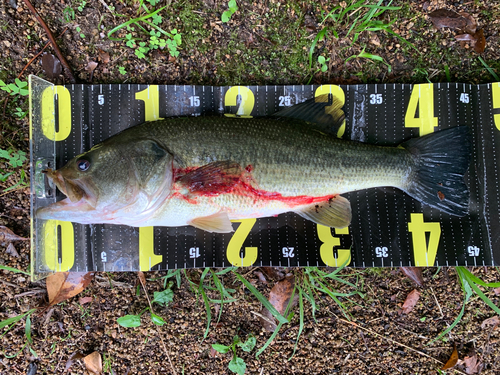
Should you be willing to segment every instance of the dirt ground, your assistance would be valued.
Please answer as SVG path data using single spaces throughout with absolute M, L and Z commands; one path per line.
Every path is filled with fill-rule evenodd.
M 137 293 L 138 281 L 136 273 L 98 273 L 88 288 L 76 297 L 31 315 L 31 344 L 26 345 L 25 318 L 1 335 L 0 374 L 63 374 L 71 354 L 100 352 L 105 374 L 227 374 L 232 353 L 220 354 L 211 349 L 214 343 L 230 345 L 234 336 L 257 338 L 257 348 L 248 353 L 237 348 L 237 355 L 245 360 L 249 374 L 436 374 L 450 356 L 455 343 L 460 360 L 475 358 L 481 363 L 481 374 L 500 374 L 500 328 L 481 324 L 496 314 L 476 295 L 472 297 L 459 324 L 442 340 L 432 341 L 455 320 L 462 308 L 464 297 L 455 269 L 423 269 L 425 287 L 418 287 L 397 269 L 346 269 L 340 274 L 357 288 L 338 282 L 329 283 L 332 289 L 341 293 L 359 292 L 349 297 L 341 297 L 345 310 L 325 294 L 317 293 L 315 318 L 309 301 L 304 301 L 304 326 L 294 353 L 295 342 L 300 328 L 300 308 L 295 305 L 290 323 L 284 325 L 271 345 L 256 359 L 256 352 L 270 336 L 258 319 L 263 305 L 230 273 L 220 277 L 237 302 L 225 304 L 218 322 L 219 304 L 211 304 L 212 320 L 207 338 L 203 339 L 208 315 L 201 295 L 191 286 L 199 282 L 202 270 L 188 270 L 173 288 L 173 301 L 165 307 L 156 306 L 154 311 L 168 323 L 158 328 L 145 313 L 139 328 L 123 328 L 116 321 L 120 316 L 139 313 L 149 305 L 143 292 Z M 238 9 L 227 23 L 221 21 L 222 13 L 228 9 L 228 2 L 215 0 L 144 3 L 150 9 L 164 8 L 160 28 L 171 33 L 174 28 L 183 36 L 176 58 L 170 54 L 167 47 L 150 50 L 142 59 L 136 53 L 139 42 L 151 46 L 151 37 L 123 27 L 109 38 L 108 33 L 122 23 L 145 14 L 140 1 L 81 0 L 32 1 L 32 3 L 53 33 L 78 83 L 143 83 L 228 85 L 235 84 L 370 83 L 463 82 L 472 83 L 493 82 L 493 77 L 480 61 L 472 43 L 456 41 L 457 29 L 435 29 L 426 14 L 442 7 L 470 14 L 484 34 L 486 46 L 480 55 L 486 64 L 500 74 L 500 7 L 498 1 L 393 1 L 401 9 L 378 18 L 385 22 L 395 21 L 391 29 L 411 45 L 385 32 L 363 31 L 353 43 L 355 32 L 348 32 L 356 14 L 336 23 L 324 16 L 336 6 L 353 2 L 271 1 L 259 2 L 237 1 Z M 57 83 L 70 83 L 69 73 L 51 74 L 36 56 L 49 41 L 46 34 L 22 0 L 6 0 L 0 4 L 0 80 L 10 83 L 19 75 L 24 82 L 30 73 Z M 47 304 L 45 281 L 31 282 L 27 275 L 0 270 L 0 322 Z M 29 172 L 29 162 L 0 184 L 0 223 L 23 237 L 30 237 L 30 188 L 23 186 L 8 192 L 2 191 L 20 181 L 22 170 Z M 27 97 L 8 96 L 0 90 L 0 148 L 29 151 L 29 118 L 15 115 L 16 108 L 28 109 Z M 29 270 L 30 256 L 29 241 L 15 242 L 16 254 L 0 246 L 0 265 Z M 241 269 L 241 273 L 267 297 L 277 278 L 259 278 L 258 269 Z M 146 273 L 149 296 L 164 289 L 161 271 Z M 471 271 L 486 282 L 500 282 L 498 268 L 476 268 Z M 401 311 L 407 295 L 416 288 L 422 294 L 415 308 L 407 314 Z M 309 52 L 318 32 L 328 25 L 330 32 L 314 47 L 309 67 Z M 479 368 L 463 365 L 442 373 L 478 373 Z M 74 363 L 67 373 L 83 374 L 86 368 L 81 360 Z M 383 57 L 385 63 L 369 58 L 350 58 L 364 51 Z M 500 306 L 500 296 L 490 289 L 485 293 L 495 305 Z M 297 285 L 304 279 L 304 270 L 292 269 Z M 322 72 L 318 56 L 325 56 L 326 71 Z M 133 48 L 126 44 L 128 33 L 135 40 Z M 217 292 L 208 290 L 208 297 L 219 300 Z M 55 54 L 51 45 L 45 51 Z

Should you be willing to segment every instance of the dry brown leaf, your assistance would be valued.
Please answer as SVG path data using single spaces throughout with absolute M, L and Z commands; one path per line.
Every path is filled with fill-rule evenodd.
M 294 290 L 295 282 L 294 275 L 286 277 L 282 280 L 276 283 L 270 292 L 269 301 L 276 309 L 279 313 L 283 315 L 289 303 Z M 275 320 L 271 313 L 266 308 L 262 308 L 261 314 L 266 318 L 260 318 L 261 323 L 266 330 L 273 332 L 276 328 Z M 297 301 L 292 301 L 292 305 Z
M 99 58 L 102 63 L 105 64 L 109 63 L 110 59 L 110 57 L 109 53 L 100 49 L 99 50 Z
M 469 34 L 460 34 L 455 36 L 455 39 L 459 41 L 468 41 L 475 42 L 476 40 L 473 35 Z
M 82 291 L 88 286 L 92 279 L 94 274 L 93 272 L 86 273 L 84 272 L 58 272 L 48 277 L 46 281 L 47 290 L 49 298 L 49 306 L 57 304 L 76 295 Z
M 284 272 L 278 268 L 274 267 L 261 267 L 262 272 L 266 275 L 268 279 L 271 279 L 276 281 L 279 280 L 283 279 L 285 276 Z
M 422 269 L 421 267 L 399 267 L 402 272 L 419 286 L 422 287 L 424 286 L 424 282 L 423 278 Z
M 464 359 L 464 364 L 466 369 L 466 373 L 469 374 L 477 374 L 481 371 L 483 366 L 482 362 L 478 360 L 477 356 L 478 355 L 474 353 L 474 354 L 470 356 L 466 356 Z
M 83 358 L 84 363 L 87 370 L 88 371 L 92 374 L 96 374 L 97 375 L 102 374 L 102 361 L 101 356 L 99 352 L 96 351 Z
M 477 25 L 476 21 L 473 16 L 465 12 L 460 12 L 460 14 L 466 21 L 465 31 L 468 33 L 473 34 L 476 32 Z
M 475 41 L 476 40 L 474 48 L 475 52 L 479 54 L 484 52 L 486 44 L 486 40 L 484 36 L 483 29 L 479 30 L 474 34 Z
M 44 53 L 42 56 L 42 67 L 45 73 L 49 79 L 53 79 L 58 78 L 62 71 L 62 67 L 59 59 L 55 56 L 49 53 Z
M 498 316 L 494 316 L 492 317 L 487 319 L 482 322 L 481 327 L 483 329 L 493 326 L 494 328 L 492 329 L 495 329 L 500 323 L 500 319 Z
M 259 279 L 259 281 L 266 285 L 268 284 L 267 280 L 263 274 L 263 273 L 259 271 L 255 271 L 255 275 L 257 275 Z
M 457 13 L 453 11 L 445 9 L 438 9 L 428 14 L 429 17 L 434 26 L 438 29 L 445 28 L 445 27 L 453 29 L 460 29 L 465 30 L 468 24 L 468 19 Z
M 19 257 L 19 255 L 13 243 L 9 243 L 9 244 L 6 250 L 6 253 L 15 257 Z
M 93 298 L 90 296 L 85 296 L 87 297 L 83 297 L 79 298 L 79 302 L 82 306 L 83 305 L 87 303 L 89 303 L 93 301 Z
M 7 227 L 3 226 L 0 225 L 0 242 L 8 242 L 26 240 L 30 239 L 28 238 L 21 237 L 15 234 L 9 229 Z
M 414 289 L 413 291 L 409 293 L 402 307 L 402 309 L 403 313 L 407 314 L 413 310 L 418 301 L 420 296 L 420 292 L 418 290 Z
M 79 351 L 77 351 L 70 356 L 66 363 L 65 369 L 66 373 L 74 363 L 75 361 L 84 357 L 82 353 Z
M 457 349 L 455 344 L 454 347 L 454 348 L 452 353 L 449 359 L 446 363 L 441 369 L 442 370 L 444 370 L 452 368 L 457 364 L 458 358 L 458 354 Z

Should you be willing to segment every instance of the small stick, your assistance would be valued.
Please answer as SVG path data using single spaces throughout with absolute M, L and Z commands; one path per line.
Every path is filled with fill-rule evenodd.
M 27 69 L 36 58 L 40 56 L 49 45 L 51 43 L 49 40 L 39 53 L 32 58 L 26 65 L 22 70 L 18 76 L 18 78 L 22 78 L 21 77 L 26 69 Z M 58 37 L 59 38 L 64 35 L 64 33 L 68 30 L 67 26 L 63 31 Z
M 337 318 L 341 321 L 352 325 L 378 337 L 382 338 L 393 343 L 394 344 L 400 345 L 408 349 L 439 363 L 439 364 L 444 365 L 444 363 L 439 360 L 420 351 L 404 344 L 396 341 L 390 338 L 377 333 L 358 324 L 354 322 L 348 321 L 341 318 Z M 452 369 L 455 371 L 461 374 L 466 375 L 466 374 L 456 369 Z
M 38 14 L 36 10 L 30 2 L 29 0 L 23 0 L 32 13 L 43 28 L 47 34 L 48 37 L 52 45 L 57 56 L 61 62 L 65 69 L 69 77 L 70 83 L 75 83 L 76 81 L 73 75 L 71 68 L 65 58 L 61 52 L 53 35 L 48 27 L 41 17 Z

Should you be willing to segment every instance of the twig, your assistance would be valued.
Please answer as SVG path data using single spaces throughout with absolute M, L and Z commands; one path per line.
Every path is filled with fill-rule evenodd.
M 139 279 L 147 298 L 151 313 L 153 313 L 153 310 L 148 294 L 145 284 L 145 279 L 144 275 L 142 271 L 138 272 Z M 177 374 L 173 365 L 166 347 L 161 334 L 159 336 L 164 350 L 174 375 L 178 375 Z
M 438 307 L 441 314 L 441 317 L 444 318 L 444 314 L 443 313 L 440 305 L 432 288 L 432 286 L 430 289 L 432 293 Z
M 22 78 L 21 77 L 26 69 L 30 66 L 33 61 L 40 56 L 49 45 L 52 42 L 48 41 L 50 42 L 47 42 L 40 52 L 31 59 L 25 66 L 20 73 L 19 72 L 18 78 Z M 63 36 L 64 34 L 68 29 L 67 26 L 58 37 L 59 38 Z
M 415 352 L 432 360 L 439 363 L 439 364 L 444 365 L 444 363 L 437 359 L 429 355 L 418 350 L 396 341 L 390 338 L 373 331 L 358 324 L 341 318 L 337 318 L 342 322 L 350 324 L 367 332 L 390 342 L 404 347 L 411 351 Z M 461 374 L 466 375 L 465 373 L 456 369 L 452 369 L 455 371 Z
M 29 0 L 23 0 L 32 13 L 43 28 L 47 34 L 48 37 L 52 45 L 57 56 L 61 62 L 65 69 L 68 75 L 70 83 L 74 83 L 76 82 L 71 69 L 63 54 L 61 52 L 53 35 L 48 27 L 41 17 L 38 14 L 36 10 L 30 2 Z

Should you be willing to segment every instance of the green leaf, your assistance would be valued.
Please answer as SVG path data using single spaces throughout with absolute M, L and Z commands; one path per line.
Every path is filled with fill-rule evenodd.
M 0 265 L 0 269 L 1 269 L 17 273 L 21 273 L 25 274 L 29 276 L 31 276 L 31 274 L 27 272 L 11 267 L 2 265 Z
M 246 370 L 246 365 L 243 359 L 236 356 L 234 356 L 230 362 L 228 366 L 228 367 L 231 371 L 240 375 L 244 375 Z
M 318 61 L 320 64 L 324 64 L 325 62 L 325 57 L 321 55 L 322 56 L 318 56 Z
M 238 273 L 234 271 L 234 274 L 250 291 L 269 311 L 279 322 L 283 324 L 288 323 L 288 320 L 279 313 L 276 309 L 260 292 L 243 277 Z
M 151 317 L 152 321 L 155 325 L 162 326 L 166 324 L 166 323 L 163 318 L 153 313 L 151 313 Z
M 28 341 L 31 345 L 32 342 L 31 331 L 31 320 L 29 314 L 26 319 L 25 332 L 26 337 Z
M 140 326 L 141 323 L 139 315 L 126 315 L 117 319 L 117 323 L 124 327 L 131 328 Z
M 173 301 L 173 292 L 170 288 L 160 292 L 154 292 L 154 298 L 152 302 L 154 303 L 155 302 L 163 306 Z
M 224 11 L 221 17 L 222 22 L 227 23 L 230 19 L 232 15 L 232 12 L 228 10 L 229 11 Z
M 23 314 L 11 318 L 5 319 L 7 320 L 0 321 L 0 329 L 15 323 L 19 321 L 25 317 L 27 315 L 32 313 L 36 309 L 32 309 L 27 312 Z
M 229 346 L 224 345 L 220 344 L 212 344 L 212 348 L 218 352 L 224 354 L 230 351 L 231 347 Z
M 248 352 L 252 351 L 254 348 L 256 344 L 256 339 L 254 336 L 250 336 L 245 342 L 241 342 L 241 340 L 237 345 L 241 347 L 243 351 Z

